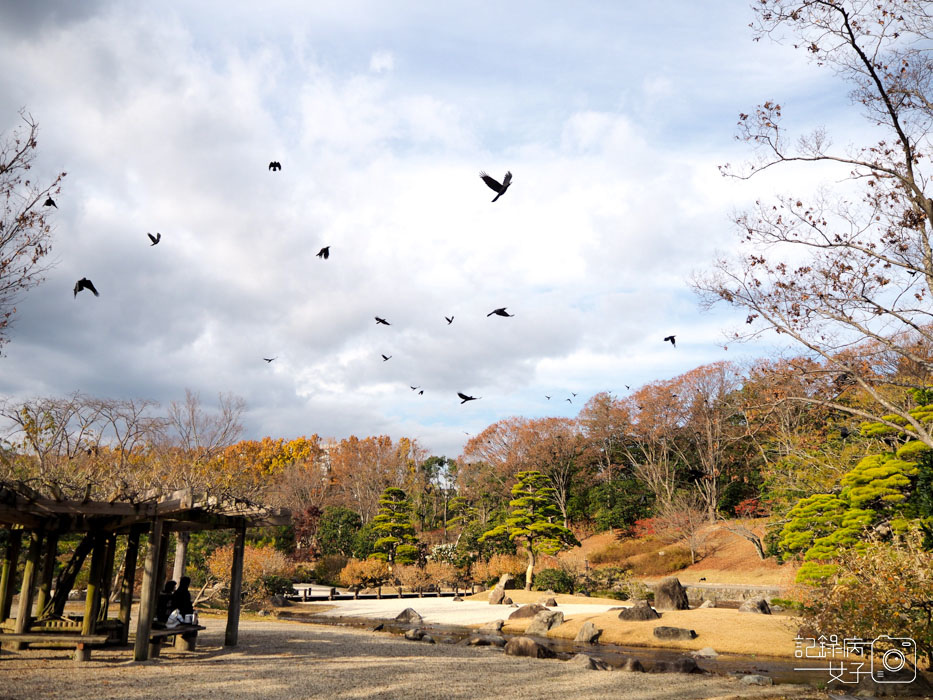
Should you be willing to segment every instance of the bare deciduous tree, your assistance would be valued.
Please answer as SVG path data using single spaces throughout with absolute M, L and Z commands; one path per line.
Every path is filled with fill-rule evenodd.
M 15 309 L 14 304 L 21 294 L 40 283 L 48 266 L 42 261 L 50 252 L 52 233 L 48 210 L 44 205 L 50 196 L 60 191 L 60 184 L 66 173 L 60 172 L 48 186 L 42 186 L 29 179 L 28 172 L 33 166 L 37 148 L 38 124 L 32 116 L 21 111 L 22 124 L 9 135 L 0 135 L 0 198 L 2 209 L 0 213 L 0 347 L 8 341 L 8 331 Z
M 820 393 L 788 397 L 813 402 L 898 428 L 886 415 L 892 414 L 907 422 L 921 441 L 933 447 L 933 429 L 909 414 L 908 394 L 885 391 L 893 385 L 922 388 L 929 384 L 933 367 L 933 315 L 929 304 L 933 283 L 933 202 L 926 193 L 933 146 L 929 137 L 933 118 L 933 62 L 929 57 L 929 41 L 933 33 L 933 17 L 927 3 L 910 0 L 760 0 L 756 5 L 755 40 L 788 31 L 797 37 L 794 47 L 806 50 L 817 63 L 831 68 L 852 87 L 851 98 L 882 136 L 878 142 L 838 150 L 822 128 L 793 142 L 782 127 L 782 106 L 773 100 L 762 103 L 753 114 L 740 114 L 739 137 L 756 147 L 758 159 L 743 171 L 724 166 L 724 174 L 747 179 L 767 169 L 794 163 L 833 163 L 849 173 L 849 180 L 835 196 L 823 191 L 811 196 L 783 196 L 734 217 L 747 249 L 736 260 L 721 260 L 713 273 L 694 284 L 709 304 L 721 300 L 747 311 L 751 337 L 770 329 L 793 339 L 820 361 L 815 380 L 852 383 L 871 396 L 876 407 L 839 402 Z M 893 378 L 888 370 L 893 365 L 914 367 L 913 379 Z

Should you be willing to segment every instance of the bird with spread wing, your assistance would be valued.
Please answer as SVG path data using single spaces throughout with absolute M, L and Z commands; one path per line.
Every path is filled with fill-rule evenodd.
M 497 201 L 504 194 L 511 184 L 512 176 L 510 171 L 507 172 L 501 184 L 482 170 L 479 175 L 486 185 L 497 193 L 496 197 L 491 201 L 493 202 Z

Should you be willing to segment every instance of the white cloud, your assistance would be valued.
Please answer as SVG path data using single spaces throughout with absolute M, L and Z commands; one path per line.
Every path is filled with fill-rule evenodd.
M 369 67 L 372 72 L 379 74 L 380 73 L 393 72 L 395 65 L 394 53 L 387 51 L 378 51 L 371 54 Z

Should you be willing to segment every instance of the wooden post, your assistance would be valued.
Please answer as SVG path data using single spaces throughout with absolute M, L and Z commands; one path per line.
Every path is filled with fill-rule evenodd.
M 134 527 L 127 536 L 127 547 L 120 593 L 120 609 L 119 618 L 122 623 L 121 634 L 121 644 L 126 644 L 128 639 L 132 605 L 139 546 L 140 530 Z
M 0 576 L 0 623 L 10 618 L 18 561 L 21 549 L 22 529 L 9 530 L 9 540 L 4 555 L 2 569 Z
M 190 539 L 190 532 L 186 531 L 176 532 L 176 545 L 172 579 L 178 582 L 185 573 L 186 559 L 188 546 Z
M 168 527 L 163 526 L 161 541 L 159 548 L 160 554 L 156 579 L 156 592 L 161 590 L 166 580 L 166 570 L 168 547 L 171 533 Z
M 238 626 L 240 613 L 246 526 L 245 520 L 237 529 L 234 547 L 231 575 L 230 598 L 228 610 L 224 646 L 236 646 L 238 639 Z
M 82 635 L 91 635 L 95 632 L 100 603 L 102 584 L 102 576 L 104 567 L 106 551 L 106 539 L 103 533 L 95 533 L 88 581 L 86 593 L 85 612 L 82 629 Z
M 45 612 L 51 601 L 51 589 L 58 550 L 58 544 L 59 534 L 56 532 L 50 532 L 47 536 L 45 545 L 38 591 L 36 602 L 36 609 L 37 617 L 43 617 Z
M 33 595 L 41 552 L 41 546 L 42 538 L 40 533 L 33 531 L 30 535 L 30 543 L 24 570 L 19 600 L 18 611 L 14 629 L 14 633 L 25 633 L 29 628 L 33 602 Z M 21 643 L 14 642 L 11 647 L 16 651 L 22 647 Z
M 159 562 L 161 558 L 160 546 L 163 538 L 163 521 L 157 517 L 152 523 L 149 534 L 149 549 L 145 560 L 144 571 L 138 614 L 136 636 L 134 650 L 134 660 L 143 662 L 149 658 L 149 641 L 158 590 L 158 584 L 156 580 Z
M 116 546 L 116 533 L 109 533 L 106 537 L 104 563 L 101 584 L 101 602 L 100 606 L 99 621 L 105 621 L 108 617 L 111 592 L 111 588 L 113 584 L 113 574 Z

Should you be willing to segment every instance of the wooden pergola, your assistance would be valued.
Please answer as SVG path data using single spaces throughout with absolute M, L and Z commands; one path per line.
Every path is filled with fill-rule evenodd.
M 133 593 L 141 535 L 148 532 L 149 544 L 145 559 L 135 638 L 134 659 L 140 662 L 150 657 L 150 638 L 157 597 L 166 576 L 166 561 L 170 534 L 213 529 L 231 529 L 236 532 L 225 638 L 225 646 L 237 645 L 246 528 L 290 523 L 287 511 L 273 511 L 242 502 L 221 502 L 216 499 L 197 499 L 189 489 L 135 503 L 55 500 L 40 496 L 21 486 L 0 483 L 0 525 L 9 531 L 9 542 L 3 555 L 0 579 L 0 631 L 13 632 L 10 638 L 17 647 L 16 636 L 34 632 L 76 632 L 67 639 L 98 638 L 101 632 L 108 632 L 112 643 L 128 644 Z M 87 556 L 91 556 L 83 619 L 79 628 L 63 629 L 64 605 Z M 120 581 L 119 612 L 115 620 L 107 619 L 114 578 L 114 563 L 118 537 L 126 537 L 126 556 Z M 53 580 L 60 536 L 75 533 L 85 534 L 70 560 L 59 576 L 53 592 Z M 10 617 L 22 547 L 27 547 L 15 618 Z M 75 659 L 89 659 L 90 647 L 78 643 Z

